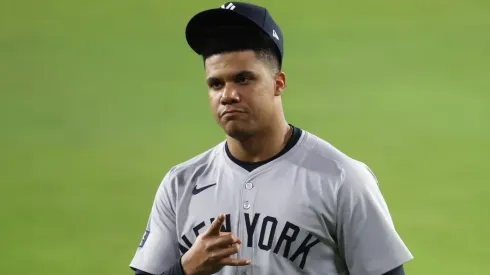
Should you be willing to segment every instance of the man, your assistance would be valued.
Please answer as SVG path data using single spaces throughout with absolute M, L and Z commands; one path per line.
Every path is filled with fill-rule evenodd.
M 203 57 L 210 104 L 213 116 L 226 133 L 226 140 L 205 152 L 172 168 L 165 176 L 156 194 L 145 234 L 130 265 L 137 274 L 184 274 L 191 275 L 220 274 L 227 275 L 236 274 L 251 275 L 264 274 L 397 275 L 404 274 L 403 264 L 412 259 L 411 254 L 395 230 L 388 208 L 378 187 L 376 178 L 366 165 L 349 157 L 322 139 L 287 122 L 283 111 L 281 97 L 286 88 L 286 75 L 281 71 L 284 49 L 284 37 L 279 27 L 265 8 L 242 2 L 225 3 L 221 8 L 208 10 L 195 15 L 187 25 L 186 34 L 188 43 L 193 50 Z

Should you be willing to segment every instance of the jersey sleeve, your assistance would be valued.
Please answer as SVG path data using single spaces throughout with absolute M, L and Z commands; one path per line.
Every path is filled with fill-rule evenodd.
M 180 258 L 180 253 L 178 247 L 176 228 L 176 219 L 174 206 L 175 197 L 172 191 L 170 171 L 163 179 L 157 191 L 151 210 L 149 219 L 142 239 L 130 264 L 131 268 L 146 272 L 152 274 L 161 274 L 166 270 L 172 267 Z
M 361 165 L 352 169 L 346 169 L 337 193 L 337 236 L 340 253 L 344 258 L 351 275 L 378 275 L 383 274 L 411 260 L 413 256 L 395 229 L 388 207 L 379 188 L 376 178 L 368 167 Z

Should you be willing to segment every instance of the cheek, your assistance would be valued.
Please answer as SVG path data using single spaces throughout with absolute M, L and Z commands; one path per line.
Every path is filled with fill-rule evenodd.
M 246 101 L 248 106 L 253 110 L 251 115 L 257 119 L 259 119 L 263 117 L 267 117 L 271 110 L 270 103 L 269 104 L 270 99 L 269 97 L 262 94 L 254 94 L 253 96 L 249 97 Z
M 263 85 L 258 87 L 253 91 L 253 96 L 250 100 L 254 100 L 255 104 L 264 108 L 266 108 L 271 105 L 274 100 L 275 97 L 274 92 L 272 87 L 268 87 L 268 86 Z

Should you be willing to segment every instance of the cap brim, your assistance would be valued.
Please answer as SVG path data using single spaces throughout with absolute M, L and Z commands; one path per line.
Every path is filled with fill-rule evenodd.
M 211 39 L 218 37 L 230 37 L 231 40 L 235 37 L 242 36 L 260 31 L 262 30 L 253 21 L 238 13 L 225 9 L 218 8 L 204 11 L 197 14 L 188 22 L 186 29 L 186 38 L 189 45 L 197 54 L 202 54 L 207 42 Z

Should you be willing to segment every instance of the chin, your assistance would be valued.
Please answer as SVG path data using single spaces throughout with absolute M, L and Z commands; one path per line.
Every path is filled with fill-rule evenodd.
M 237 121 L 227 121 L 222 127 L 227 135 L 235 139 L 239 140 L 248 138 L 254 135 L 254 133 L 251 129 L 250 125 L 246 125 L 245 123 Z

